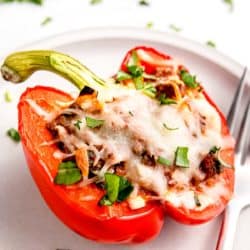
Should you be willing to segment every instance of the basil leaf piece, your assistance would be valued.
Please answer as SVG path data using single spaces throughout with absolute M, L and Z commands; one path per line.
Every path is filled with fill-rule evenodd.
M 188 152 L 188 147 L 177 147 L 177 149 L 175 155 L 175 164 L 180 167 L 187 168 L 189 167 Z
M 96 128 L 102 126 L 104 124 L 104 120 L 100 120 L 96 119 L 86 116 L 85 118 L 87 127 L 92 128 Z
M 110 202 L 113 203 L 117 200 L 119 192 L 120 180 L 119 176 L 116 175 L 111 173 L 105 173 L 104 178 L 105 176 L 105 185 L 107 192 L 107 196 Z
M 17 130 L 13 128 L 9 128 L 11 129 L 7 130 L 7 134 L 13 141 L 18 142 L 20 141 L 20 136 Z
M 170 166 L 171 164 L 171 162 L 167 159 L 161 156 L 159 156 L 157 160 L 158 163 L 165 166 Z
M 131 75 L 123 71 L 118 71 L 117 75 L 116 76 L 116 80 L 120 81 L 127 80 L 132 78 Z
M 191 88 L 195 88 L 199 86 L 199 84 L 200 83 L 196 82 L 196 76 L 193 76 L 186 71 L 185 70 L 181 70 L 180 74 L 181 78 L 181 79 L 185 84 L 186 85 Z
M 78 182 L 82 179 L 81 171 L 80 170 L 75 163 L 71 161 L 66 161 L 68 162 L 63 162 L 59 164 L 57 174 L 54 180 L 54 183 L 61 185 L 70 185 L 74 184 Z
M 134 115 L 132 111 L 127 112 L 129 113 L 129 115 L 133 117 Z

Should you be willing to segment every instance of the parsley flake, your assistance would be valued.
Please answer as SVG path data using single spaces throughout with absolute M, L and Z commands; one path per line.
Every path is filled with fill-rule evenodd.
M 133 190 L 133 187 L 129 181 L 125 178 L 121 176 L 119 176 L 115 174 L 109 173 L 105 173 L 104 177 L 105 179 L 105 185 L 106 193 L 99 202 L 100 205 L 104 205 L 108 206 L 112 205 L 116 201 L 120 202 L 126 199 L 130 194 Z
M 119 81 L 127 80 L 132 78 L 133 77 L 129 74 L 123 71 L 118 71 L 117 75 L 116 76 L 116 80 Z
M 160 103 L 160 105 L 164 105 L 177 104 L 177 103 L 174 99 L 168 98 L 164 95 L 166 94 L 161 94 L 163 95 L 160 95 L 158 99 L 159 99 Z
M 161 156 L 159 156 L 157 160 L 157 164 L 158 163 L 165 166 L 170 166 L 171 164 L 171 162 L 167 159 Z
M 180 129 L 176 127 L 177 128 L 172 128 L 166 125 L 168 124 L 164 123 L 163 122 L 163 127 L 166 129 L 172 131 Z
M 206 45 L 210 47 L 215 48 L 216 46 L 215 42 L 214 42 L 210 40 L 206 42 Z
M 103 1 L 101 0 L 90 0 L 90 4 L 93 5 L 99 4 Z
M 74 124 L 74 126 L 78 128 L 80 130 L 81 127 L 80 126 L 82 122 L 81 120 L 77 120 Z
M 177 147 L 177 149 L 175 153 L 175 164 L 180 167 L 187 168 L 189 167 L 188 152 L 188 147 Z
M 104 120 L 100 120 L 96 119 L 86 116 L 85 118 L 87 127 L 92 128 L 96 128 L 101 127 L 104 123 L 105 121 Z
M 144 6 L 149 6 L 150 5 L 149 1 L 145 0 L 141 0 L 137 3 L 139 3 L 139 5 Z
M 45 26 L 51 22 L 52 21 L 52 17 L 48 17 L 50 16 L 46 17 L 45 17 L 43 21 L 41 22 L 41 26 Z
M 13 141 L 18 142 L 20 141 L 20 136 L 17 130 L 13 128 L 9 128 L 11 129 L 7 130 L 7 134 Z
M 4 98 L 6 102 L 11 102 L 12 100 L 12 98 L 10 92 L 6 91 L 4 94 Z
M 71 161 L 66 161 L 68 162 L 63 162 L 59 164 L 57 174 L 53 182 L 59 185 L 70 185 L 74 184 L 78 182 L 82 179 L 81 171 L 80 170 L 75 163 Z
M 232 10 L 233 12 L 234 4 L 233 0 L 223 0 L 223 2 L 229 6 L 231 12 Z
M 43 0 L 0 0 L 0 3 L 6 3 L 19 2 L 23 2 L 32 3 L 38 5 L 42 5 L 43 4 Z
M 154 24 L 151 20 L 150 23 L 149 21 L 146 25 L 146 28 L 150 29 L 153 28 Z
M 183 30 L 181 28 L 176 26 L 177 25 L 171 24 L 169 26 L 170 29 L 176 32 L 179 32 Z
M 196 80 L 196 76 L 192 76 L 191 74 L 184 70 L 181 70 L 180 74 L 181 78 L 181 79 L 185 84 L 187 86 L 191 88 L 195 88 L 199 86 L 199 84 Z

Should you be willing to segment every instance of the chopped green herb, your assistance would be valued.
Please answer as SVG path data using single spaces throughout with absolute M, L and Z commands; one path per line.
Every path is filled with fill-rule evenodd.
M 167 159 L 161 156 L 159 156 L 157 160 L 158 163 L 166 166 L 170 166 L 171 164 L 171 162 Z
M 207 46 L 215 48 L 216 46 L 216 44 L 212 41 L 210 40 L 206 42 L 206 44 Z
M 135 115 L 131 112 L 133 111 L 129 111 L 129 115 L 132 116 L 133 116 Z
M 82 177 L 80 169 L 79 169 L 75 163 L 71 161 L 66 161 L 68 162 L 63 162 L 59 164 L 57 174 L 54 180 L 54 183 L 61 185 L 71 185 L 76 183 L 80 181 Z
M 92 5 L 99 4 L 103 1 L 101 0 L 90 0 L 90 4 Z
M 132 78 L 131 75 L 123 71 L 118 71 L 117 75 L 116 76 L 116 80 L 120 81 L 127 80 Z
M 144 88 L 144 84 L 143 77 L 138 77 L 134 78 L 135 89 L 136 88 L 138 90 L 140 90 Z
M 120 202 L 126 199 L 133 190 L 133 187 L 129 181 L 123 177 L 115 174 L 109 173 L 105 173 L 104 178 L 105 176 L 105 183 L 106 195 L 100 200 L 99 204 L 102 205 L 111 205 L 115 202 L 117 201 Z
M 80 131 L 80 124 L 83 122 L 81 120 L 77 120 L 74 124 L 74 126 L 78 128 Z
M 187 86 L 191 88 L 195 88 L 199 86 L 199 84 L 200 83 L 196 82 L 196 76 L 193 76 L 186 71 L 185 70 L 181 70 L 180 74 L 181 78 L 181 79 Z
M 138 65 L 139 61 L 139 59 L 136 51 L 134 51 L 136 50 L 132 51 L 131 56 L 129 59 L 127 67 L 128 66 L 134 66 Z
M 183 30 L 181 28 L 176 26 L 177 25 L 171 24 L 170 23 L 169 28 L 176 32 L 179 32 Z
M 149 21 L 146 25 L 146 28 L 150 29 L 153 28 L 154 24 L 151 20 L 150 23 Z
M 20 141 L 20 136 L 17 130 L 13 128 L 9 128 L 11 129 L 7 130 L 7 134 L 13 141 L 18 142 Z
M 142 90 L 143 93 L 148 96 L 154 98 L 156 96 L 156 92 L 157 92 L 155 87 L 151 84 L 148 84 L 144 85 L 144 86 Z
M 6 91 L 4 94 L 5 101 L 7 102 L 11 102 L 12 100 L 12 98 L 10 92 Z
M 180 167 L 187 168 L 189 167 L 188 152 L 188 147 L 177 147 L 177 149 L 175 153 L 175 164 Z
M 168 127 L 166 123 L 163 123 L 163 127 L 167 129 L 168 130 L 173 131 L 174 130 L 178 130 L 180 128 L 174 128 Z
M 39 5 L 42 5 L 43 4 L 43 0 L 0 0 L 0 3 L 4 3 L 19 2 L 24 2 L 31 3 Z
M 149 1 L 145 0 L 139 0 L 139 5 L 144 6 L 149 6 L 150 5 Z
M 113 174 L 109 173 L 105 173 L 105 185 L 107 193 L 107 196 L 110 202 L 112 203 L 116 201 L 118 197 L 119 191 L 120 179 L 118 175 Z
M 165 105 L 176 104 L 178 103 L 173 99 L 169 98 L 166 98 L 164 94 L 163 94 L 159 96 L 159 100 L 161 105 Z
M 102 126 L 104 124 L 104 120 L 100 120 L 96 119 L 86 116 L 85 118 L 86 122 L 86 125 L 90 128 L 96 128 Z
M 131 183 L 125 178 L 121 176 L 119 176 L 120 180 L 119 189 L 118 199 L 117 200 L 121 202 L 122 201 L 126 199 L 130 194 L 133 190 L 133 187 Z
M 230 11 L 233 11 L 234 4 L 233 0 L 223 0 L 223 2 L 229 5 L 230 9 Z
M 99 205 L 107 206 L 111 206 L 113 204 L 105 194 L 99 202 Z
M 140 66 L 135 65 L 131 65 L 129 66 L 128 64 L 127 68 L 129 72 L 132 76 L 133 77 L 138 77 L 142 76 L 143 72 L 143 68 Z
M 194 199 L 196 206 L 200 207 L 201 205 L 198 195 L 195 191 L 194 194 Z
M 221 147 L 214 146 L 210 149 L 209 153 L 213 153 L 214 154 L 221 149 L 219 148 Z
M 49 17 L 47 17 L 41 22 L 41 26 L 44 26 L 48 24 L 52 21 L 52 18 L 48 16 Z

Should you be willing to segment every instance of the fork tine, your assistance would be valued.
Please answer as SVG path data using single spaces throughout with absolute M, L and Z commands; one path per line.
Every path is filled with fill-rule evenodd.
M 241 77 L 240 82 L 235 94 L 234 99 L 230 107 L 229 114 L 228 112 L 227 119 L 228 123 L 232 134 L 235 135 L 236 131 L 236 125 L 237 121 L 236 117 L 239 112 L 240 106 L 241 96 L 242 98 L 245 84 L 245 78 L 247 70 L 247 67 L 245 67 Z
M 241 127 L 241 131 L 239 139 L 239 142 L 237 150 L 241 155 L 240 160 L 240 164 L 244 164 L 245 161 L 247 157 L 247 154 L 249 149 L 250 141 L 250 99 L 249 97 L 248 103 L 246 109 L 244 113 L 244 116 Z

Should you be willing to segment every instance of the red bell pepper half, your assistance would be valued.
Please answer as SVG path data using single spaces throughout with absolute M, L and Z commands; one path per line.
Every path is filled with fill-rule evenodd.
M 41 108 L 49 113 L 60 111 L 61 107 L 60 102 L 67 102 L 72 101 L 72 97 L 68 94 L 54 88 L 38 86 L 26 90 L 21 97 L 18 106 L 19 131 L 21 136 L 23 148 L 30 171 L 43 197 L 49 206 L 62 221 L 72 229 L 81 235 L 97 241 L 114 243 L 119 242 L 144 242 L 157 236 L 162 228 L 164 216 L 164 211 L 178 221 L 187 224 L 197 224 L 205 222 L 217 216 L 225 207 L 231 197 L 221 197 L 220 202 L 211 205 L 202 210 L 191 210 L 181 206 L 177 207 L 169 202 L 161 203 L 154 201 L 148 201 L 145 207 L 131 211 L 126 201 L 108 206 L 99 206 L 98 202 L 105 193 L 94 184 L 83 186 L 77 184 L 69 186 L 56 185 L 54 181 L 60 161 L 53 156 L 58 149 L 56 145 L 41 145 L 46 141 L 51 141 L 53 137 L 46 127 L 47 123 L 43 115 L 38 114 L 29 104 L 29 100 L 35 101 Z M 107 87 L 104 81 L 98 77 L 77 61 L 70 57 L 53 51 L 32 51 L 28 52 L 21 52 L 10 55 L 5 61 L 1 69 L 4 78 L 16 83 L 24 81 L 34 72 L 41 69 L 51 71 L 58 74 L 71 81 L 81 90 L 84 86 L 88 86 L 98 91 L 106 91 Z M 159 68 L 163 70 L 169 68 L 171 57 L 163 54 L 151 48 L 143 47 L 136 47 L 128 52 L 121 66 L 122 71 L 127 72 L 127 66 L 135 51 L 139 59 L 138 64 L 144 68 L 145 73 L 155 75 Z M 222 174 L 228 189 L 232 194 L 234 183 L 234 170 L 230 168 L 225 168 Z M 233 165 L 233 147 L 223 152 L 223 160 Z M 223 135 L 229 135 L 225 119 L 217 108 L 221 118 Z M 208 97 L 204 91 L 203 93 L 212 104 L 216 107 Z

